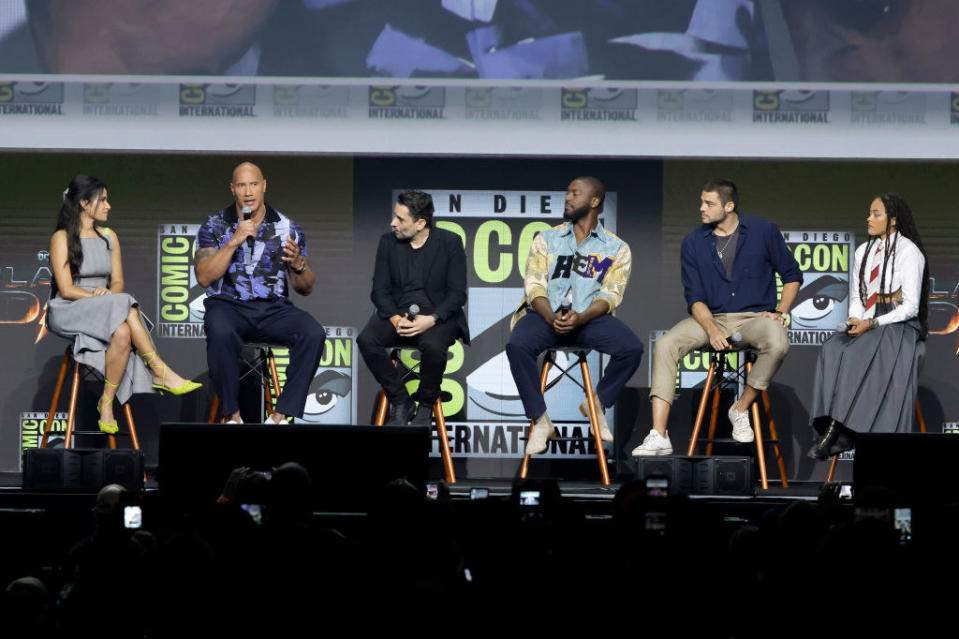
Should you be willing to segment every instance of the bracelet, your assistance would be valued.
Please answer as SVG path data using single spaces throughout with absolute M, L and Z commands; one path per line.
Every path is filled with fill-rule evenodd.
M 292 267 L 292 263 L 291 265 L 293 272 L 298 275 L 302 274 L 306 269 L 308 263 L 304 258 L 302 265 L 302 267 L 298 269 L 296 267 Z
M 871 318 L 870 317 L 869 322 L 870 329 L 873 329 L 878 328 L 878 322 L 875 318 Z

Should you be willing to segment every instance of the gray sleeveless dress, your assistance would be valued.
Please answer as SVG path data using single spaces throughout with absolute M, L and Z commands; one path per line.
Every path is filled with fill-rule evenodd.
M 126 321 L 131 307 L 139 305 L 131 295 L 123 293 L 69 300 L 62 298 L 59 293 L 49 301 L 46 321 L 49 329 L 56 334 L 73 341 L 73 354 L 77 361 L 104 374 L 105 368 L 105 353 L 115 330 Z M 98 238 L 81 238 L 83 253 L 83 262 L 74 284 L 91 291 L 98 286 L 108 288 L 112 266 L 107 241 L 112 246 L 113 235 L 106 229 L 101 229 L 108 241 Z M 117 399 L 125 404 L 133 393 L 153 392 L 152 375 L 141 359 L 132 352 L 121 380 L 109 380 L 118 384 Z

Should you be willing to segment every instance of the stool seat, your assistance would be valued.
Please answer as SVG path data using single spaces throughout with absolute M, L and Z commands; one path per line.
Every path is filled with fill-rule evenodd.
M 592 349 L 588 347 L 579 345 L 559 345 L 546 349 L 541 374 L 541 392 L 545 395 L 550 368 L 555 366 L 560 372 L 559 378 L 565 376 L 583 389 L 587 400 L 589 421 L 597 452 L 597 460 L 604 486 L 610 484 L 609 472 L 598 420 L 598 408 L 595 401 L 591 378 L 587 360 L 587 356 L 591 353 Z M 556 363 L 556 353 L 572 354 L 577 356 L 577 361 L 565 369 Z M 520 475 L 524 480 L 527 476 L 530 455 L 524 455 Z M 556 441 L 579 441 L 588 440 L 588 437 L 552 437 Z M 569 373 L 576 365 L 580 365 L 582 381 L 577 380 Z M 530 431 L 535 421 L 531 421 L 529 427 Z

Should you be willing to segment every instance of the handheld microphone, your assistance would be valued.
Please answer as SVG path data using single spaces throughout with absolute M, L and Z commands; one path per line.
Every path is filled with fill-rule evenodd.
M 244 206 L 241 210 L 243 214 L 245 220 L 251 219 L 253 211 L 252 207 Z M 247 245 L 248 245 L 252 253 L 254 246 L 254 238 L 251 236 L 246 238 Z
M 740 343 L 743 338 L 742 333 L 738 331 L 729 336 L 727 341 L 733 345 Z
M 420 312 L 420 308 L 416 303 L 411 304 L 408 310 L 408 319 L 413 320 Z
M 848 333 L 853 327 L 853 326 L 844 322 L 840 322 L 836 327 L 836 333 Z

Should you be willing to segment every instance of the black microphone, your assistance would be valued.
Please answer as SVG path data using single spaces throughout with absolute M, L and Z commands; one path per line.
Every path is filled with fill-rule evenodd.
M 408 310 L 408 319 L 413 320 L 420 312 L 420 308 L 416 303 L 411 304 Z
M 848 333 L 854 326 L 844 322 L 842 322 L 836 326 L 836 333 Z
M 253 210 L 250 206 L 245 206 L 241 209 L 245 220 L 249 220 L 252 216 Z M 254 238 L 251 236 L 246 238 L 247 245 L 248 245 L 252 253 L 254 246 Z
M 742 333 L 737 331 L 728 337 L 727 341 L 734 346 L 741 342 L 743 338 Z

